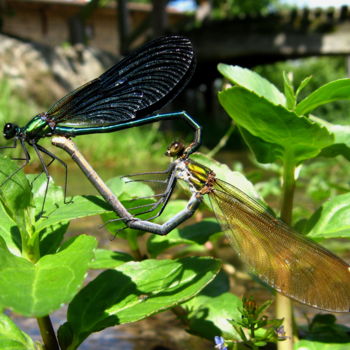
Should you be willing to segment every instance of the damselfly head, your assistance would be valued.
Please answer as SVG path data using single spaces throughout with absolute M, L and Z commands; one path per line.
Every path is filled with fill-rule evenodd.
M 3 130 L 3 134 L 6 139 L 11 139 L 17 135 L 19 134 L 19 132 L 20 128 L 15 124 L 11 123 L 6 123 Z
M 182 156 L 185 149 L 185 147 L 183 143 L 176 141 L 169 145 L 165 154 L 166 156 L 173 157 L 180 157 Z

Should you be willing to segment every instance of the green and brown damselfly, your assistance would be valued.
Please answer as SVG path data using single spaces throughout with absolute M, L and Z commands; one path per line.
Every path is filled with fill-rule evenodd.
M 336 312 L 349 312 L 350 306 L 350 266 L 338 257 L 323 247 L 293 230 L 292 228 L 274 216 L 265 207 L 233 185 L 217 178 L 212 170 L 190 159 L 184 152 L 185 148 L 181 143 L 175 142 L 168 148 L 167 155 L 176 158 L 165 172 L 136 174 L 134 180 L 130 174 L 131 181 L 145 181 L 143 175 L 162 174 L 166 175 L 166 191 L 159 196 L 156 203 L 151 204 L 151 208 L 136 215 L 157 210 L 159 216 L 175 188 L 177 180 L 182 180 L 188 185 L 192 194 L 186 208 L 162 225 L 136 218 L 122 205 L 85 160 L 71 140 L 61 137 L 54 137 L 53 144 L 66 150 L 113 209 L 128 227 L 161 235 L 165 235 L 194 214 L 205 196 L 208 196 L 217 218 L 229 238 L 232 246 L 241 258 L 255 275 L 279 292 L 300 302 L 319 309 Z
M 350 266 L 341 259 L 320 245 L 298 233 L 272 214 L 268 209 L 235 186 L 217 178 L 212 170 L 192 160 L 184 153 L 185 147 L 178 141 L 170 145 L 166 154 L 175 158 L 167 172 L 167 190 L 156 204 L 160 206 L 159 213 L 163 210 L 175 186 L 177 180 L 182 180 L 188 185 L 193 197 L 202 200 L 204 196 L 208 196 L 214 212 L 235 251 L 250 269 L 255 274 L 263 281 L 279 292 L 295 300 L 313 307 L 329 311 L 340 312 L 350 312 Z M 130 181 L 142 181 L 142 176 L 148 174 L 135 174 L 141 176 Z M 167 224 L 172 224 L 172 218 Z

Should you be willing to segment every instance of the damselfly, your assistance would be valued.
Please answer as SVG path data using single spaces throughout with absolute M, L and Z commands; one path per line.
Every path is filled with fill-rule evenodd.
M 279 292 L 300 302 L 319 309 L 338 312 L 350 312 L 350 266 L 338 257 L 323 247 L 295 231 L 276 217 L 262 205 L 233 185 L 219 179 L 211 169 L 193 161 L 184 153 L 185 147 L 180 142 L 175 142 L 168 148 L 167 155 L 176 158 L 167 171 L 167 190 L 156 204 L 160 206 L 159 213 L 163 210 L 175 186 L 177 180 L 183 180 L 189 187 L 192 194 L 191 203 L 187 208 L 191 208 L 195 198 L 199 201 L 208 196 L 217 218 L 235 251 L 251 270 L 255 274 L 263 281 Z M 174 227 L 172 218 L 156 233 L 166 235 L 168 227 Z M 141 176 L 150 174 L 139 174 L 135 181 L 143 181 Z M 152 212 L 156 207 L 151 206 Z
M 173 99 L 184 87 L 192 76 L 195 66 L 195 60 L 193 48 L 189 40 L 180 36 L 166 36 L 152 41 L 136 50 L 97 78 L 78 88 L 58 101 L 46 112 L 38 114 L 23 127 L 10 123 L 5 124 L 3 133 L 6 139 L 15 139 L 12 148 L 16 147 L 18 140 L 24 152 L 24 163 L 18 171 L 30 162 L 30 157 L 26 144 L 32 145 L 38 157 L 49 182 L 48 170 L 41 153 L 45 154 L 51 158 L 51 162 L 56 159 L 65 167 L 67 176 L 67 165 L 54 154 L 37 143 L 43 138 L 58 135 L 69 137 L 88 134 L 111 132 L 156 121 L 183 117 L 195 131 L 194 141 L 187 151 L 191 154 L 200 144 L 200 127 L 186 112 L 182 112 L 151 115 Z

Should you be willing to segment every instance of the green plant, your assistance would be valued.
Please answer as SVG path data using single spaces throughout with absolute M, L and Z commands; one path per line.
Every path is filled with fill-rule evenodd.
M 283 90 L 283 84 L 282 72 L 284 71 L 293 73 L 293 84 L 298 87 L 306 76 L 312 76 L 312 78 L 300 93 L 300 98 L 303 99 L 319 87 L 331 81 L 343 78 L 347 75 L 347 59 L 344 55 L 339 57 L 313 57 L 287 61 L 279 62 L 269 65 L 257 66 L 253 70 L 266 78 L 274 84 L 281 90 Z M 350 101 L 341 99 L 329 104 L 320 105 L 314 112 L 321 118 L 334 123 L 345 124 L 349 124 L 348 112 L 350 105 Z
M 241 320 L 232 320 L 231 322 L 245 344 L 247 346 L 252 349 L 257 349 L 270 343 L 276 343 L 280 340 L 285 340 L 286 338 L 282 324 L 283 320 L 274 319 L 270 321 L 267 316 L 263 314 L 267 308 L 271 305 L 272 301 L 268 301 L 259 306 L 256 303 L 252 298 L 247 299 L 244 297 L 243 302 L 242 315 Z
M 44 178 L 40 178 L 30 184 L 33 178 L 20 172 L 0 188 L 0 261 L 0 304 L 3 309 L 11 309 L 23 315 L 36 318 L 42 331 L 45 347 L 57 350 L 56 336 L 50 329 L 49 314 L 68 302 L 67 320 L 58 331 L 58 341 L 61 349 L 76 349 L 90 334 L 111 326 L 135 321 L 167 309 L 172 309 L 190 333 L 212 340 L 216 338 L 218 347 L 225 348 L 223 339 L 234 349 L 256 348 L 283 338 L 279 320 L 268 321 L 262 314 L 267 304 L 257 307 L 248 299 L 243 305 L 241 299 L 230 292 L 229 274 L 222 270 L 219 274 L 220 263 L 212 258 L 184 257 L 189 254 L 222 256 L 222 230 L 214 218 L 201 218 L 205 211 L 184 226 L 163 237 L 153 235 L 146 238 L 145 250 L 140 248 L 140 240 L 145 238 L 142 233 L 127 229 L 118 231 L 123 226 L 119 221 L 106 225 L 113 234 L 117 231 L 118 238 L 126 239 L 132 254 L 96 248 L 96 239 L 90 236 L 82 235 L 65 240 L 70 220 L 91 215 L 102 215 L 105 222 L 116 217 L 100 198 L 93 196 L 76 196 L 71 204 L 63 205 L 61 188 L 51 185 L 46 206 L 46 218 L 37 218 L 42 202 Z M 285 96 L 270 83 L 251 71 L 238 67 L 220 66 L 220 71 L 236 86 L 221 92 L 219 96 L 220 101 L 239 129 L 259 162 L 266 164 L 279 163 L 272 169 L 281 171 L 284 186 L 277 192 L 283 194 L 282 218 L 290 223 L 297 169 L 309 159 L 321 155 L 333 158 L 342 156 L 350 160 L 348 128 L 326 123 L 307 113 L 321 104 L 350 96 L 350 81 L 346 79 L 332 82 L 320 88 L 300 102 L 290 81 L 285 75 Z M 309 237 L 319 240 L 331 238 L 349 238 L 348 212 L 349 194 L 339 185 L 335 192 L 332 180 L 325 182 L 320 201 L 330 194 L 335 195 L 314 214 L 304 219 L 301 226 Z M 295 349 L 307 348 L 322 350 L 331 344 L 336 349 L 346 349 L 350 342 L 347 327 L 337 324 L 331 316 L 324 318 L 316 317 L 305 330 L 304 339 L 295 344 Z M 6 350 L 16 345 L 18 349 L 40 348 L 3 313 L 0 324 L 0 342 Z M 152 188 L 140 183 L 126 184 L 119 179 L 112 179 L 107 183 L 128 208 L 149 203 L 146 199 L 129 202 L 132 198 L 152 195 Z M 196 154 L 193 158 L 213 169 L 219 178 L 254 191 L 252 184 L 241 174 L 201 154 Z M 158 221 L 166 221 L 186 205 L 185 201 L 178 199 L 170 202 Z M 17 168 L 10 160 L 0 158 L 0 183 Z M 81 288 L 88 269 L 104 269 L 99 276 Z M 289 344 L 292 332 L 286 327 L 288 339 L 277 344 Z M 174 260 L 159 260 L 164 253 L 171 254 Z M 275 192 L 275 183 L 270 183 L 268 192 Z M 280 319 L 291 315 L 286 314 L 276 316 Z M 321 336 L 327 329 L 327 338 Z
M 149 259 L 137 262 L 130 254 L 98 249 L 96 238 L 84 234 L 64 240 L 70 220 L 98 214 L 107 213 L 110 209 L 100 198 L 91 196 L 76 196 L 71 204 L 63 204 L 62 188 L 51 185 L 45 207 L 46 217 L 38 217 L 44 193 L 45 177 L 37 178 L 31 187 L 32 176 L 26 177 L 21 171 L 1 186 L 0 201 L 1 232 L 0 237 L 0 303 L 2 310 L 10 309 L 24 316 L 37 318 L 45 349 L 75 349 L 92 333 L 108 327 L 139 320 L 187 301 L 199 292 L 214 279 L 220 267 L 220 262 L 214 259 L 196 257 L 171 260 L 161 260 Z M 40 349 L 42 345 L 35 344 L 28 335 L 21 331 L 6 314 L 2 312 L 0 326 L 0 343 L 2 349 Z M 55 310 L 61 308 L 64 303 L 68 303 L 67 320 L 59 329 L 57 339 L 48 316 Z M 15 163 L 0 157 L 1 183 L 18 168 Z M 82 287 L 88 269 L 106 269 L 94 279 Z M 122 195 L 122 183 L 117 180 L 113 187 Z
M 284 73 L 284 95 L 271 83 L 252 71 L 235 66 L 220 64 L 219 70 L 234 86 L 219 93 L 219 100 L 226 111 L 236 123 L 245 141 L 259 163 L 279 163 L 281 171 L 282 189 L 281 218 L 287 223 L 291 225 L 294 194 L 298 171 L 305 161 L 321 155 L 328 157 L 342 156 L 349 160 L 350 130 L 347 126 L 334 125 L 312 115 L 312 111 L 327 103 L 350 98 L 350 79 L 335 80 L 322 86 L 300 101 L 298 97 L 301 92 L 309 82 L 310 78 L 303 79 L 298 88 L 294 88 L 288 75 Z M 325 239 L 350 237 L 347 221 L 348 212 L 349 194 L 345 193 L 335 196 L 328 201 L 313 215 L 304 222 L 304 232 L 311 238 L 319 240 Z M 277 317 L 285 319 L 286 332 L 290 337 L 293 333 L 291 303 L 287 298 L 277 296 Z M 279 343 L 280 348 L 292 349 L 292 337 L 289 341 Z

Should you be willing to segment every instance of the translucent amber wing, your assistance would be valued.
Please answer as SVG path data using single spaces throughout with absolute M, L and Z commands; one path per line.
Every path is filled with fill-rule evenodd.
M 296 232 L 266 211 L 264 207 L 235 187 L 218 179 L 209 195 L 215 212 L 229 238 L 232 245 L 244 262 L 265 282 L 278 291 L 298 301 L 314 307 L 330 311 L 345 312 L 350 311 L 350 274 L 349 265 L 326 249 Z

